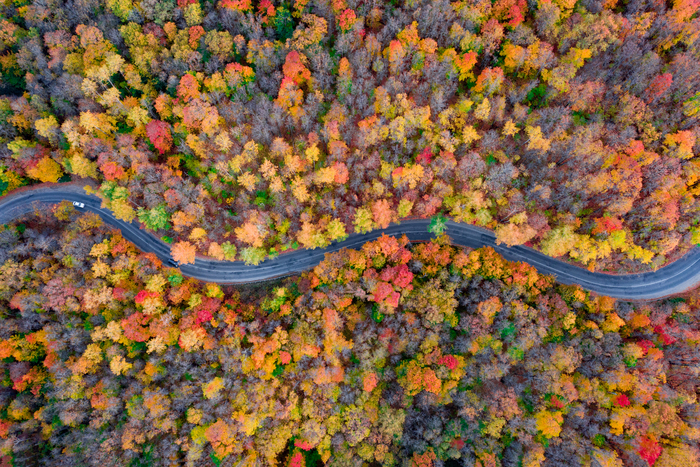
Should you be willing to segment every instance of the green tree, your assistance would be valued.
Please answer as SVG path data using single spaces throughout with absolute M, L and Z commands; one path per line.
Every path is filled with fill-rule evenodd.
M 159 230 L 169 230 L 171 227 L 170 222 L 170 215 L 166 210 L 165 204 L 159 204 L 159 205 L 149 210 L 142 208 L 138 208 L 138 212 L 137 216 L 139 221 L 143 223 L 148 229 L 156 231 Z

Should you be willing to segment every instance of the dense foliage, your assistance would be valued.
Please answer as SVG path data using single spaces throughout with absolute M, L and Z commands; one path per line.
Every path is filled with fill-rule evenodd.
M 700 24 L 698 0 L 526 0 L 393 0 L 389 2 L 349 0 L 208 0 L 2 0 L 0 10 L 0 193 L 29 182 L 52 182 L 80 177 L 94 179 L 106 206 L 123 219 L 135 219 L 172 241 L 173 253 L 185 263 L 200 254 L 255 263 L 293 247 L 319 248 L 354 231 L 365 232 L 405 217 L 442 215 L 492 228 L 507 245 L 530 243 L 552 256 L 563 256 L 600 270 L 657 266 L 700 239 L 699 163 L 700 67 Z
M 383 237 L 356 250 L 331 254 L 312 271 L 257 295 L 183 278 L 176 269 L 164 268 L 153 255 L 143 254 L 114 231 L 103 228 L 95 214 L 80 214 L 64 203 L 51 214 L 0 230 L 0 450 L 17 465 L 258 465 L 315 466 L 322 461 L 332 466 L 399 465 L 418 467 L 453 465 L 488 467 L 608 466 L 667 467 L 699 465 L 700 410 L 697 402 L 700 310 L 696 299 L 634 304 L 591 295 L 576 287 L 556 285 L 527 265 L 507 262 L 490 249 L 463 251 L 449 245 L 446 238 L 410 247 L 404 238 Z

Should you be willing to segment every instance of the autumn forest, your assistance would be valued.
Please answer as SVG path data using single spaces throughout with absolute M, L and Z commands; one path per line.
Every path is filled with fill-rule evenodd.
M 0 197 L 49 185 L 71 184 L 99 197 L 103 207 L 168 245 L 174 265 L 138 249 L 96 215 L 63 202 L 0 225 L 0 464 L 38 466 L 523 467 L 691 467 L 700 464 L 700 290 L 656 300 L 631 302 L 599 296 L 580 287 L 561 284 L 527 264 L 507 262 L 491 248 L 473 250 L 455 246 L 439 227 L 445 218 L 494 231 L 498 245 L 524 245 L 590 271 L 620 274 L 658 270 L 700 244 L 700 0 L 0 0 Z M 199 257 L 257 265 L 295 250 L 324 248 L 353 234 L 375 231 L 410 218 L 433 219 L 434 241 L 412 244 L 404 237 L 383 236 L 356 249 L 336 252 L 304 274 L 244 286 L 208 283 L 185 276 L 177 266 L 191 264 Z

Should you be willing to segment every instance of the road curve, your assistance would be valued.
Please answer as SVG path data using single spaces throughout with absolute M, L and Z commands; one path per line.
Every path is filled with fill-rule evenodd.
M 490 246 L 508 260 L 525 262 L 533 266 L 541 273 L 555 276 L 558 282 L 566 284 L 577 284 L 598 294 L 627 299 L 654 299 L 682 292 L 694 287 L 700 283 L 700 248 L 696 247 L 680 259 L 656 271 L 639 274 L 613 275 L 592 272 L 545 255 L 525 246 L 508 247 L 495 244 L 495 234 L 476 226 L 447 221 L 447 232 L 454 244 L 472 248 Z M 376 239 L 382 235 L 406 235 L 412 241 L 426 241 L 434 237 L 426 230 L 431 220 L 408 220 L 398 224 L 391 224 L 388 228 L 364 234 L 353 234 L 341 242 L 335 242 L 324 249 L 293 251 L 272 260 L 267 260 L 256 266 L 246 265 L 240 261 L 228 262 L 197 258 L 194 264 L 182 265 L 180 270 L 185 275 L 205 281 L 226 284 L 236 284 L 262 281 L 298 273 L 313 267 L 321 261 L 326 253 L 337 251 L 343 248 L 359 248 L 365 243 Z M 85 210 L 95 212 L 108 224 L 121 230 L 123 236 L 144 251 L 153 253 L 164 262 L 171 258 L 170 247 L 139 227 L 139 223 L 129 223 L 115 218 L 111 211 L 101 208 L 101 201 L 98 197 L 86 194 L 83 189 L 75 185 L 56 185 L 40 187 L 8 195 L 0 199 L 0 223 L 7 223 L 21 215 L 65 200 L 85 203 Z

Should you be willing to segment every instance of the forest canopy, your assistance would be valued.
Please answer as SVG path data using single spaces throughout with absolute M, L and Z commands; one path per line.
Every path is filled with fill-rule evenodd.
M 700 241 L 699 193 L 700 29 L 697 0 L 652 1 L 584 0 L 357 1 L 185 0 L 3 0 L 0 6 L 0 194 L 29 183 L 86 180 L 118 218 L 136 221 L 172 243 L 173 254 L 187 263 L 197 254 L 256 263 L 292 248 L 320 248 L 351 233 L 373 230 L 404 218 L 442 215 L 495 230 L 499 241 L 508 245 L 525 244 L 595 269 L 622 271 L 657 267 Z
M 360 248 L 330 254 L 313 270 L 264 289 L 243 291 L 184 278 L 177 269 L 164 267 L 152 254 L 141 253 L 117 232 L 102 226 L 96 215 L 78 213 L 66 205 L 53 214 L 30 218 L 0 230 L 0 402 L 0 452 L 17 465 L 187 465 L 352 466 L 371 465 L 424 467 L 433 466 L 691 466 L 699 463 L 700 413 L 697 402 L 700 301 L 695 297 L 638 304 L 595 296 L 575 286 L 558 285 L 526 264 L 507 262 L 491 249 L 468 251 L 450 246 L 447 238 L 410 246 L 405 238 L 383 237 Z
M 118 219 L 133 221 L 170 245 L 173 260 L 191 264 L 197 255 L 256 264 L 295 248 L 323 248 L 354 233 L 369 232 L 408 218 L 432 218 L 436 233 L 447 218 L 493 230 L 499 243 L 527 246 L 595 270 L 619 273 L 655 269 L 700 243 L 700 0 L 32 0 L 0 0 L 0 196 L 29 185 L 74 182 L 99 197 Z M 444 234 L 429 243 L 410 244 L 405 237 L 381 237 L 357 250 L 336 251 L 307 273 L 268 284 L 238 287 L 196 281 L 137 248 L 93 213 L 78 212 L 67 202 L 0 227 L 0 461 L 4 465 L 123 466 L 448 467 L 671 467 L 700 465 L 700 295 L 633 303 L 602 297 L 539 274 L 531 265 L 507 262 L 492 249 L 467 250 L 455 247 Z

